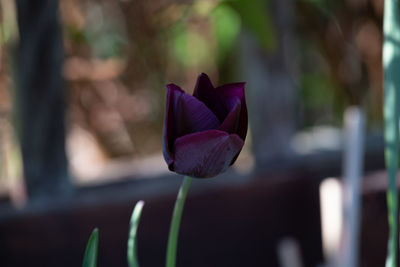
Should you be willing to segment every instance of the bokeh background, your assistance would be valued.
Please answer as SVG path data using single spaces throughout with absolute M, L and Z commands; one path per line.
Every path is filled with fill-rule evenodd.
M 0 266 L 60 266 L 76 266 L 80 264 L 87 238 L 94 227 L 100 227 L 100 245 L 99 266 L 125 266 L 126 242 L 130 212 L 137 200 L 144 199 L 146 203 L 139 235 L 139 260 L 146 266 L 162 266 L 170 215 L 181 177 L 168 172 L 162 157 L 162 128 L 165 105 L 166 83 L 176 83 L 190 94 L 201 71 L 209 75 L 214 85 L 245 80 L 250 123 L 246 145 L 237 162 L 228 172 L 215 179 L 194 182 L 183 220 L 178 266 L 284 266 L 279 255 L 281 241 L 290 238 L 299 249 L 303 266 L 316 266 L 323 263 L 318 185 L 328 176 L 341 176 L 343 148 L 343 114 L 350 105 L 362 108 L 366 116 L 365 169 L 367 173 L 363 190 L 364 203 L 361 224 L 361 266 L 383 266 L 387 233 L 384 194 L 384 175 L 378 171 L 383 169 L 382 114 L 382 30 L 383 0 L 153 0 L 40 0 L 35 5 L 25 0 L 0 0 L 1 49 L 0 82 L 0 228 Z

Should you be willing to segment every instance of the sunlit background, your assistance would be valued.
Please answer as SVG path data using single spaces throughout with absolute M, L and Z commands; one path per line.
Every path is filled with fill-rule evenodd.
M 67 101 L 67 146 L 71 170 L 75 183 L 97 183 L 97 176 L 117 177 L 119 171 L 162 172 L 167 171 L 160 155 L 162 124 L 165 95 L 165 84 L 172 82 L 178 84 L 187 92 L 192 92 L 197 75 L 203 71 L 210 75 L 214 85 L 245 80 L 252 75 L 270 75 L 270 66 L 257 62 L 259 56 L 273 62 L 276 53 L 282 53 L 284 63 L 276 63 L 285 69 L 276 71 L 291 81 L 291 87 L 279 96 L 275 84 L 262 77 L 253 79 L 246 87 L 252 119 L 258 124 L 260 107 L 252 107 L 259 90 L 266 91 L 261 105 L 269 106 L 268 92 L 292 112 L 283 123 L 294 133 L 317 126 L 330 127 L 341 126 L 343 110 L 349 105 L 361 105 L 367 113 L 369 129 L 373 129 L 380 125 L 382 96 L 381 47 L 381 34 L 382 1 L 353 0 L 343 1 L 294 1 L 285 8 L 273 7 L 263 0 L 247 1 L 234 0 L 230 1 L 205 0 L 201 1 L 86 1 L 60 0 L 60 9 L 64 40 L 65 56 L 63 75 L 66 81 Z M 13 155 L 12 104 L 12 74 L 10 48 L 18 37 L 15 19 L 15 10 L 12 1 L 2 1 L 2 33 L 0 101 L 2 155 Z M 7 187 L 11 171 L 17 159 L 2 157 L 1 188 Z M 236 165 L 246 164 L 245 168 L 252 166 L 252 152 L 247 150 Z M 136 166 L 133 161 L 153 162 L 152 168 Z M 278 9 L 283 9 L 288 14 L 272 14 Z M 251 87 L 258 81 L 265 84 Z M 295 146 L 295 151 L 307 149 Z M 255 68 L 259 68 L 252 74 L 247 73 Z M 290 26 L 284 25 L 279 20 L 286 21 Z M 328 137 L 334 128 L 327 131 Z

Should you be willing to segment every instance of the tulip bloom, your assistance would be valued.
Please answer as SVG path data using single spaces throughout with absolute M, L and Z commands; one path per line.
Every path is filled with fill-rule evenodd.
M 167 99 L 163 133 L 163 154 L 170 170 L 177 173 L 198 178 L 202 178 L 215 176 L 224 171 L 235 162 L 244 144 L 247 132 L 248 122 L 244 90 L 245 83 L 235 83 L 223 85 L 215 88 L 206 74 L 202 73 L 198 78 L 194 91 L 193 96 L 186 93 L 178 86 L 174 84 L 167 84 Z

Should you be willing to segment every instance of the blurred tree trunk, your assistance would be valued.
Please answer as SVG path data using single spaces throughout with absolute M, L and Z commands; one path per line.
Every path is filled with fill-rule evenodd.
M 270 12 L 275 28 L 277 45 L 275 50 L 268 52 L 262 48 L 253 35 L 247 32 L 243 33 L 244 37 L 241 40 L 241 70 L 247 83 L 247 95 L 249 106 L 249 117 L 251 124 L 251 129 L 252 147 L 256 161 L 256 167 L 280 164 L 286 159 L 290 158 L 292 154 L 290 142 L 295 130 L 295 121 L 296 94 L 293 74 L 295 45 L 293 42 L 293 16 L 294 0 L 274 0 L 269 3 Z
M 64 88 L 61 73 L 63 54 L 62 33 L 58 15 L 58 0 L 17 0 L 17 18 L 19 30 L 19 43 L 16 51 L 15 70 L 16 89 L 15 94 L 15 122 L 22 152 L 24 175 L 29 197 L 37 199 L 60 195 L 70 189 L 65 148 L 65 126 L 64 113 L 65 105 Z

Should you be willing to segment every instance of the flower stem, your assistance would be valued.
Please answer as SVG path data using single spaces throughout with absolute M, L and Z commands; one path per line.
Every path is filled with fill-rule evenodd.
M 183 209 L 185 200 L 191 183 L 192 182 L 192 178 L 188 176 L 185 176 L 181 185 L 175 204 L 172 218 L 170 228 L 168 242 L 166 260 L 166 267 L 175 267 L 176 263 L 176 259 L 177 243 L 180 223 Z

